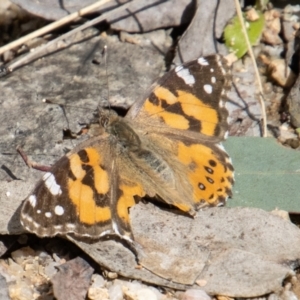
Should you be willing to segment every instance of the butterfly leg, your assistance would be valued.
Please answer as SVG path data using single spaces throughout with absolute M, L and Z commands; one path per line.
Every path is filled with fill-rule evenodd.
M 34 161 L 30 160 L 26 153 L 24 151 L 19 145 L 16 149 L 16 150 L 22 158 L 27 166 L 30 168 L 32 168 L 40 171 L 47 172 L 51 169 L 51 166 L 48 166 L 42 165 Z

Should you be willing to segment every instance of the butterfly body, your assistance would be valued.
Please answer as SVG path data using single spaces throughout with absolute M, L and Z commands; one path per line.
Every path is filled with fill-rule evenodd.
M 31 194 L 24 202 L 21 213 L 21 222 L 26 229 L 40 236 L 51 236 L 71 233 L 79 237 L 97 238 L 109 234 L 116 234 L 132 241 L 129 210 L 135 203 L 136 198 L 141 198 L 145 196 L 157 197 L 193 216 L 198 209 L 206 206 L 222 204 L 230 194 L 233 181 L 233 170 L 230 159 L 219 142 L 223 140 L 227 129 L 226 91 L 229 87 L 229 78 L 225 62 L 221 56 L 216 55 L 198 59 L 175 68 L 160 79 L 148 92 L 145 98 L 135 103 L 124 118 L 114 115 L 109 112 L 102 112 L 99 121 L 99 129 L 95 135 L 78 146 L 60 160 L 40 180 Z

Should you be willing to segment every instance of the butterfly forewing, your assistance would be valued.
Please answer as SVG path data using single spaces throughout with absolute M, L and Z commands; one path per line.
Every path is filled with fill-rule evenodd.
M 175 68 L 162 77 L 155 85 L 142 102 L 136 102 L 130 110 L 127 117 L 131 118 L 140 123 L 145 123 L 154 130 L 158 128 L 167 132 L 174 132 L 174 129 L 184 136 L 191 132 L 199 133 L 206 140 L 219 138 L 219 140 L 223 140 L 228 127 L 227 119 L 228 113 L 225 104 L 227 100 L 226 94 L 230 88 L 231 76 L 229 68 L 225 59 L 218 55 L 212 55 L 207 57 L 198 59 L 184 64 Z
M 21 221 L 24 227 L 28 230 L 35 233 L 39 236 L 53 236 L 57 234 L 62 234 L 73 233 L 79 237 L 85 237 L 98 238 L 106 234 L 118 234 L 125 237 L 131 238 L 131 233 L 128 213 L 129 207 L 134 204 L 134 200 L 133 196 L 137 195 L 141 197 L 145 195 L 141 185 L 129 181 L 125 181 L 119 177 L 119 172 L 115 169 L 113 161 L 114 156 L 110 151 L 115 148 L 112 139 L 99 139 L 94 146 L 90 145 L 79 150 L 63 158 L 57 162 L 49 172 L 45 173 L 30 196 L 24 202 L 21 213 Z

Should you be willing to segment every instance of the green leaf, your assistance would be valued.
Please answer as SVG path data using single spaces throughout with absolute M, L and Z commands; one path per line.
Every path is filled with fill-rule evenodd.
M 274 139 L 270 138 L 240 137 L 231 137 L 223 144 L 233 161 L 233 165 L 235 169 L 235 183 L 233 191 L 233 198 L 228 200 L 227 205 L 231 207 L 241 206 L 248 207 L 256 207 L 268 210 L 272 210 L 277 208 L 292 212 L 300 212 L 300 152 L 283 146 Z
M 240 21 L 236 15 L 229 23 L 225 28 L 224 33 L 225 43 L 230 52 L 234 52 L 237 57 L 240 58 L 248 51 L 247 46 L 244 34 L 243 33 Z M 264 26 L 264 22 L 265 22 L 263 13 L 257 11 L 259 18 L 255 21 L 249 21 L 245 20 L 245 13 L 243 14 L 248 35 L 249 39 L 251 45 L 255 45 L 259 42 Z

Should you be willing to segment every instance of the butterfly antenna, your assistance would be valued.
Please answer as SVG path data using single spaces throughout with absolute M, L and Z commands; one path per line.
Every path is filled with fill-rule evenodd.
M 49 99 L 45 98 L 41 100 L 43 101 L 41 102 L 49 104 L 58 105 L 61 109 L 65 118 L 65 119 L 67 123 L 67 128 L 70 128 L 70 125 L 68 117 L 65 109 L 65 105 L 57 102 L 57 103 Z
M 107 55 L 107 46 L 106 44 L 103 48 L 102 54 L 104 58 L 105 66 L 106 77 L 107 93 L 108 104 L 109 112 L 111 111 L 110 100 L 110 94 L 109 83 L 108 72 Z

